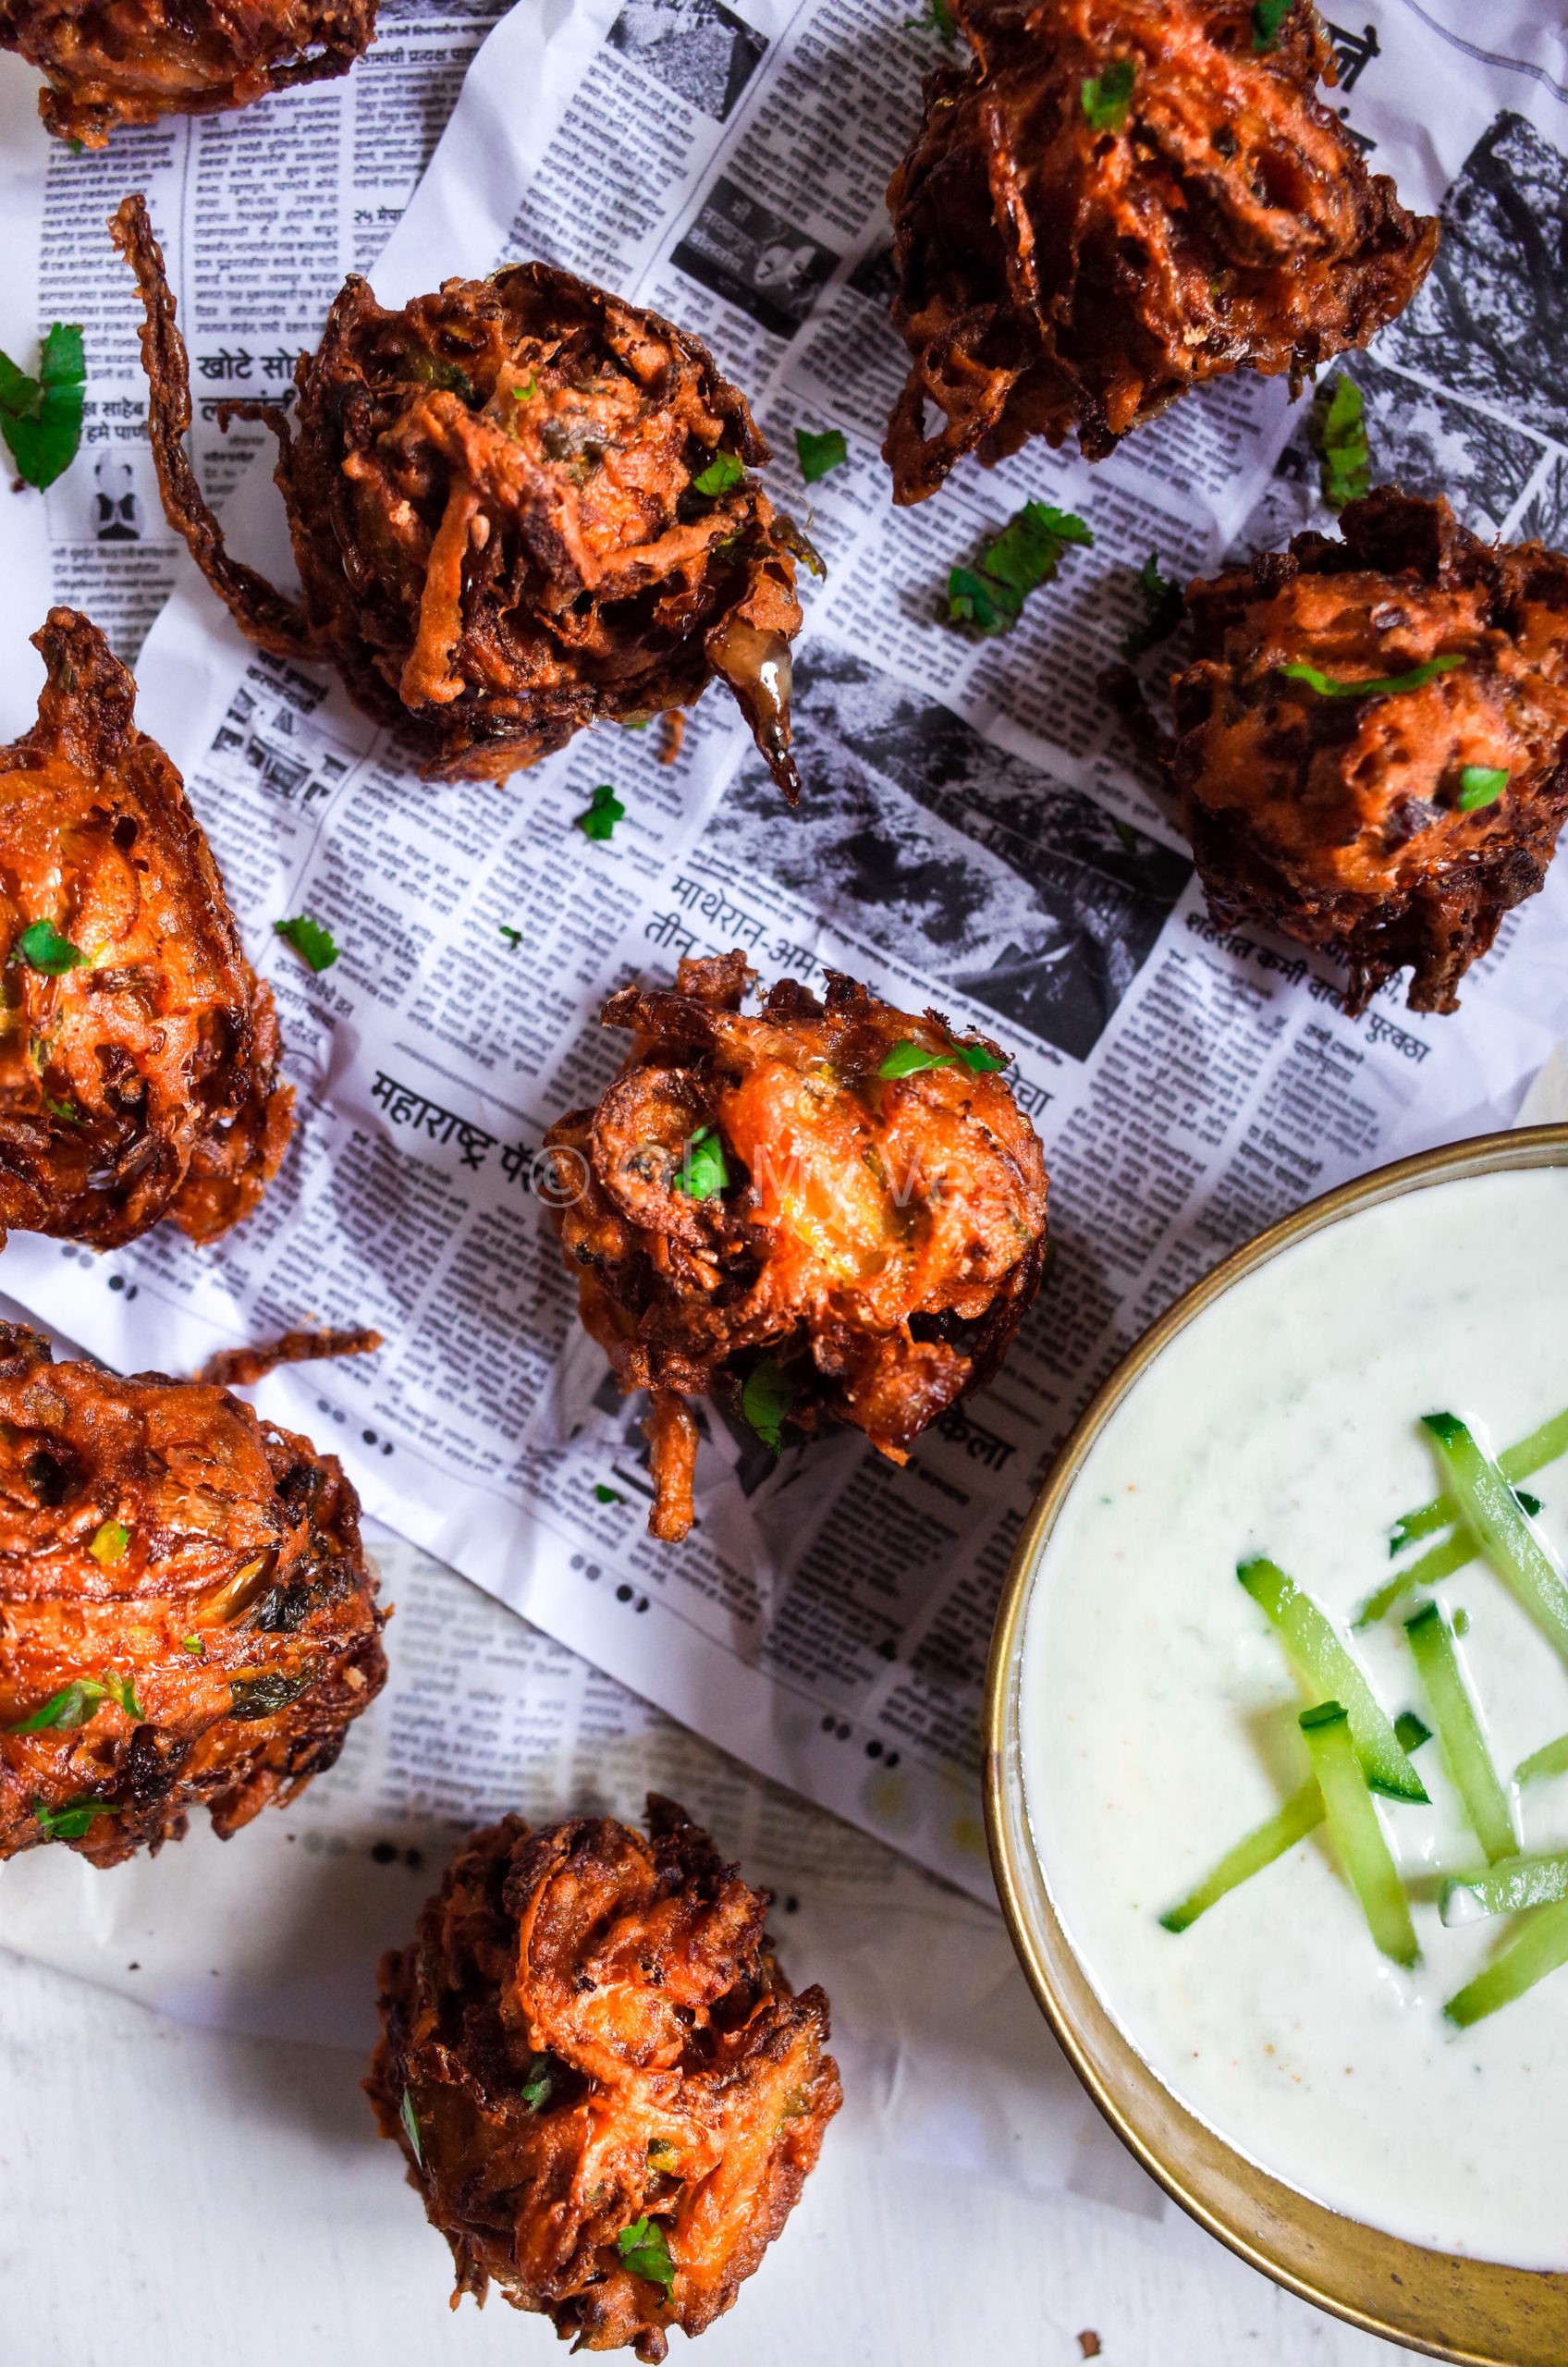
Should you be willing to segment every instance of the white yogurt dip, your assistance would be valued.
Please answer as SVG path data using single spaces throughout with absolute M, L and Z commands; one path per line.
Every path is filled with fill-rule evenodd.
M 1158 1919 L 1311 1773 L 1296 1721 L 1306 1702 L 1277 1636 L 1235 1577 L 1238 1560 L 1269 1554 L 1332 1619 L 1391 1716 L 1408 1708 L 1434 1723 L 1403 1628 L 1412 1598 L 1373 1629 L 1349 1634 L 1354 1610 L 1390 1573 L 1389 1527 L 1440 1485 L 1417 1417 L 1451 1410 L 1494 1455 L 1568 1405 L 1568 1170 L 1539 1169 L 1437 1184 L 1349 1218 L 1277 1257 L 1198 1317 L 1145 1375 L 1102 1432 L 1061 1511 L 1030 1589 L 1021 1675 L 1021 1758 L 1025 1805 L 1046 1885 L 1075 1953 L 1108 2011 L 1163 2084 L 1240 2152 L 1316 2201 L 1416 2243 L 1516 2266 L 1568 2270 L 1568 1967 L 1465 2032 L 1440 2011 L 1517 1926 L 1498 1919 L 1445 1930 L 1437 1913 L 1438 1877 L 1484 1865 L 1433 1736 L 1415 1758 L 1432 1806 L 1378 1805 L 1382 1826 L 1414 1897 L 1421 1962 L 1406 1973 L 1380 1956 L 1321 1828 L 1175 1936 Z M 1494 1574 L 1477 1560 L 1439 1587 L 1438 1600 L 1470 1617 L 1459 1650 L 1500 1776 L 1568 1728 L 1568 1671 Z M 1568 1776 L 1532 1784 L 1517 1796 L 1525 1851 L 1568 1847 Z M 1523 1483 L 1545 1502 L 1537 1526 L 1562 1561 L 1568 1549 L 1568 1456 Z

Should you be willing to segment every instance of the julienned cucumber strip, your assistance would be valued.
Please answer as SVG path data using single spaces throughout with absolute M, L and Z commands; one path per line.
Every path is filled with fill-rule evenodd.
M 1404 1626 L 1433 1714 L 1442 1753 L 1477 1838 L 1489 1862 L 1516 1857 L 1521 1845 L 1511 1801 L 1490 1760 L 1480 1722 L 1464 1678 L 1452 1636 L 1438 1604 L 1429 1601 Z
M 1482 1451 L 1463 1421 L 1450 1413 L 1423 1417 L 1462 1516 L 1484 1555 L 1561 1654 L 1568 1662 L 1568 1588 L 1521 1509 L 1502 1471 Z
M 1568 1772 L 1568 1735 L 1547 1745 L 1523 1760 L 1515 1769 L 1513 1779 L 1516 1784 L 1521 1784 L 1544 1777 Z
M 1407 1593 L 1422 1586 L 1434 1586 L 1476 1558 L 1477 1549 L 1467 1529 L 1462 1527 L 1452 1536 L 1431 1549 L 1403 1571 L 1394 1576 L 1363 1602 L 1351 1624 L 1355 1633 L 1378 1621 Z
M 1549 1420 L 1527 1438 L 1504 1450 L 1498 1455 L 1498 1467 L 1507 1480 L 1513 1485 L 1568 1452 L 1568 1409 Z M 1460 1519 L 1459 1507 L 1449 1494 L 1443 1493 L 1397 1522 L 1390 1535 L 1390 1553 L 1395 1554 L 1418 1539 Z
M 1535 1908 L 1518 1934 L 1492 1963 L 1443 2006 L 1445 2016 L 1462 2028 L 1473 2024 L 1522 1996 L 1543 1978 L 1568 1961 L 1568 1900 Z
M 1365 1678 L 1319 1608 L 1268 1557 L 1256 1557 L 1238 1565 L 1240 1582 L 1272 1622 L 1305 1688 L 1318 1701 L 1331 1698 L 1342 1705 L 1368 1784 L 1394 1799 L 1425 1804 L 1428 1797 L 1393 1727 Z
M 1333 1842 L 1345 1873 L 1356 1894 L 1375 1942 L 1383 1954 L 1407 1968 L 1415 1963 L 1420 1953 L 1399 1872 L 1385 1840 L 1346 1709 L 1332 1699 L 1303 1713 L 1299 1724 L 1309 1749 Z
M 1177 1934 L 1183 1932 L 1219 1899 L 1255 1875 L 1311 1833 L 1324 1820 L 1325 1810 L 1318 1784 L 1315 1777 L 1290 1797 L 1280 1810 L 1254 1830 L 1223 1857 L 1206 1878 L 1178 1904 L 1159 1918 L 1163 1928 Z
M 1498 1861 L 1485 1873 L 1445 1881 L 1439 1895 L 1439 1910 L 1444 1925 L 1462 1923 L 1481 1916 L 1507 1915 L 1568 1898 L 1568 1851 L 1534 1856 L 1520 1856 Z

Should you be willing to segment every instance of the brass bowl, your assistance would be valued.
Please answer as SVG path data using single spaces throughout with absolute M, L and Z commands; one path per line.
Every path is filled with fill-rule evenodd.
M 1236 1282 L 1290 1246 L 1356 1210 L 1458 1178 L 1534 1166 L 1568 1165 L 1568 1124 L 1481 1136 L 1386 1167 L 1317 1199 L 1235 1252 L 1175 1304 L 1135 1344 L 1093 1400 L 1061 1450 L 1022 1535 L 1004 1587 L 989 1660 L 985 1711 L 985 1795 L 988 1844 L 1002 1910 L 1027 1979 L 1070 2063 L 1110 2126 L 1171 2197 L 1233 2251 L 1282 2286 L 1366 2331 L 1466 2367 L 1563 2367 L 1568 2359 L 1568 2275 L 1533 2271 L 1425 2250 L 1324 2208 L 1259 2169 L 1180 2104 L 1135 2053 L 1096 1994 L 1056 1915 L 1027 1824 L 1020 1760 L 1019 1704 L 1023 1629 L 1034 1574 L 1060 1511 L 1091 1449 L 1127 1393 L 1171 1341 Z

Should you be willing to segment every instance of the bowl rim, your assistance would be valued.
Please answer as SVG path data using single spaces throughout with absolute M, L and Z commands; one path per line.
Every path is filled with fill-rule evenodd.
M 1018 1539 L 998 1602 L 985 1686 L 983 1784 L 986 1836 L 1001 1911 L 1026 1978 L 1072 2067 L 1111 2128 L 1170 2197 L 1229 2249 L 1280 2285 L 1364 2331 L 1464 2367 L 1558 2367 L 1568 2355 L 1568 2273 L 1526 2269 L 1428 2250 L 1324 2208 L 1259 2168 L 1180 2103 L 1155 2077 L 1096 1996 L 1056 1915 L 1030 1836 L 1019 1762 L 1018 1706 L 1026 1612 L 1041 1554 L 1090 1451 L 1126 1396 L 1173 1340 L 1234 1286 L 1292 1246 L 1361 1210 L 1413 1192 L 1483 1174 L 1568 1165 L 1568 1122 L 1476 1135 L 1379 1167 L 1312 1200 L 1235 1250 L 1190 1288 L 1135 1341 L 1092 1398 L 1056 1455 Z

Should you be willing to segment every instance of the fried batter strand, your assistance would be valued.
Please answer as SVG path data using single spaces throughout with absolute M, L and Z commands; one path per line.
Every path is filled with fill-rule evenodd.
M 212 1241 L 251 1210 L 279 1167 L 292 1131 L 293 1091 L 276 1081 L 280 1048 L 272 995 L 247 963 L 214 859 L 172 764 L 133 723 L 135 684 L 93 625 L 71 610 L 55 607 L 33 641 L 48 668 L 36 726 L 0 756 L 6 796 L 0 821 L 0 930 L 6 951 L 0 974 L 0 1225 L 111 1248 L 135 1238 L 167 1215 L 196 1241 Z
M 884 445 L 898 503 L 925 499 L 967 451 L 991 467 L 1036 434 L 1058 447 L 1075 426 L 1084 457 L 1096 460 L 1195 382 L 1243 367 L 1293 380 L 1347 347 L 1360 346 L 1407 305 L 1436 253 L 1438 223 L 1405 212 L 1389 178 L 1371 178 L 1349 132 L 1314 93 L 1318 79 L 1335 80 L 1333 55 L 1309 0 L 1295 0 L 1271 44 L 1260 43 L 1251 0 L 956 0 L 952 11 L 974 51 L 971 66 L 945 65 L 926 79 L 924 124 L 888 189 L 899 282 L 893 314 L 913 360 Z M 927 435 L 926 406 L 946 418 Z
M 294 1330 L 269 1343 L 216 1352 L 205 1361 L 197 1378 L 202 1381 L 227 1388 L 251 1386 L 280 1367 L 294 1363 L 373 1353 L 385 1344 L 381 1334 L 367 1326 L 349 1330 Z
M 796 2203 L 842 2094 L 828 2040 L 828 2000 L 817 1986 L 793 1995 L 764 1930 L 770 1894 L 751 1890 L 680 1807 L 651 1795 L 648 1839 L 608 1819 L 576 1818 L 533 1832 L 515 1815 L 470 1839 L 423 1912 L 413 1944 L 381 1960 L 382 2035 L 367 2085 L 383 2134 L 400 2144 L 429 2218 L 452 2247 L 458 2296 L 484 2297 L 492 2277 L 513 2306 L 549 2314 L 560 2336 L 592 2351 L 631 2346 L 640 2361 L 662 2361 L 669 2325 L 696 2336 L 729 2306 Z
M 948 1404 L 992 1378 L 1038 1285 L 1045 1253 L 1047 1178 L 1039 1142 L 998 1073 L 1007 1063 L 986 1041 L 960 1041 L 937 1012 L 916 1019 L 890 1008 L 851 979 L 830 973 L 826 1008 L 794 980 L 774 986 L 756 1017 L 739 1012 L 751 975 L 742 953 L 680 963 L 675 993 L 621 990 L 604 1008 L 604 1024 L 635 1031 L 636 1049 L 596 1109 L 571 1111 L 547 1132 L 556 1220 L 587 1329 L 606 1350 L 623 1389 L 653 1392 L 654 1535 L 677 1541 L 690 1529 L 696 1429 L 681 1400 L 710 1394 L 778 1444 L 780 1423 L 809 1435 L 834 1422 L 856 1426 L 896 1462 Z
M 190 1808 L 204 1804 L 226 1838 L 272 1801 L 286 1802 L 337 1758 L 349 1723 L 373 1701 L 386 1676 L 374 1578 L 361 1555 L 356 1495 L 337 1463 L 218 1388 L 148 1373 L 122 1380 L 85 1362 L 52 1363 L 48 1343 L 21 1327 L 0 1326 L 0 1860 L 53 1839 L 104 1867 L 184 1834 Z
M 1446 501 L 1412 500 L 1387 487 L 1344 509 L 1341 542 L 1303 533 L 1289 546 L 1187 591 L 1196 630 L 1196 659 L 1172 684 L 1178 732 L 1171 769 L 1200 875 L 1218 920 L 1268 924 L 1349 963 L 1348 1012 L 1358 1013 L 1383 983 L 1410 964 L 1409 1007 L 1451 1012 L 1464 972 L 1490 946 L 1503 914 L 1539 889 L 1568 811 L 1568 560 L 1538 544 L 1488 546 L 1459 525 Z
M 103 147 L 116 126 L 146 124 L 169 115 L 198 115 L 241 107 L 272 92 L 342 75 L 369 46 L 374 29 L 376 0 L 203 0 L 196 7 L 172 0 L 0 0 L 0 47 L 18 51 L 48 78 L 38 109 L 49 131 L 91 148 Z
M 790 638 L 801 626 L 792 554 L 806 547 L 746 472 L 768 457 L 741 393 L 720 375 L 706 347 L 668 322 L 542 264 L 513 264 L 484 281 L 454 280 L 396 313 L 380 309 L 363 280 L 350 277 L 334 304 L 317 353 L 300 359 L 293 422 L 275 405 L 229 404 L 228 414 L 264 421 L 279 441 L 277 471 L 303 591 L 300 607 L 228 556 L 180 445 L 191 416 L 187 358 L 143 200 L 124 201 L 111 227 L 143 292 L 151 432 L 166 515 L 247 636 L 275 654 L 329 661 L 365 712 L 402 730 L 429 778 L 500 779 L 561 748 L 580 728 L 601 718 L 635 722 L 693 703 L 716 674 L 728 681 L 787 798 L 799 794 L 790 742 Z

